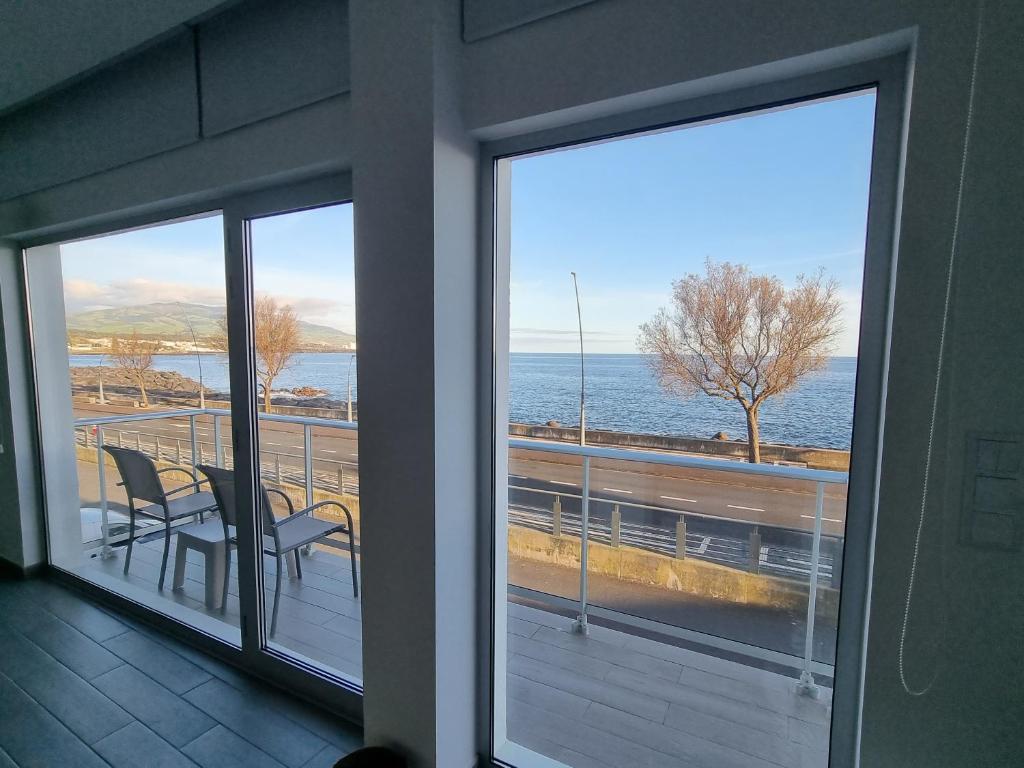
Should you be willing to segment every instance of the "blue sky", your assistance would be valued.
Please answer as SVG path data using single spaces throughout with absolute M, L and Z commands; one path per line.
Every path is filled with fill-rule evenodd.
M 587 349 L 594 352 L 634 352 L 638 326 L 670 301 L 672 281 L 703 269 L 705 259 L 746 264 L 755 272 L 776 275 L 790 285 L 801 272 L 811 274 L 821 267 L 839 281 L 846 310 L 838 354 L 855 355 L 862 274 L 874 101 L 871 93 L 711 124 L 584 146 L 517 159 L 512 162 L 512 278 L 511 305 L 512 351 L 577 351 L 576 309 L 570 271 L 578 272 Z
M 512 351 L 571 352 L 577 350 L 575 303 L 569 271 L 578 272 L 588 351 L 634 353 L 638 326 L 669 301 L 672 281 L 702 268 L 706 257 L 746 264 L 755 272 L 774 274 L 790 285 L 800 272 L 813 273 L 820 266 L 839 281 L 846 308 L 838 354 L 855 355 L 867 203 L 874 96 L 866 94 L 706 125 L 584 146 L 517 159 L 512 164 L 512 268 L 511 303 Z M 224 304 L 222 220 L 215 216 L 66 244 L 62 247 L 67 311 L 166 301 Z M 293 305 L 303 319 L 351 332 L 355 330 L 352 205 L 343 205 L 256 220 L 253 225 L 255 289 Z

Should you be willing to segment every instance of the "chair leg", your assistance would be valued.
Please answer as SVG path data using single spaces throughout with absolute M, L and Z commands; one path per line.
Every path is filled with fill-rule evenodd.
M 279 554 L 276 557 L 276 581 L 274 601 L 272 616 L 272 622 L 270 634 L 271 638 L 275 635 L 277 626 L 280 594 L 282 579 L 282 570 L 284 566 L 284 562 Z
M 301 560 L 300 553 L 300 549 L 294 550 L 294 559 L 296 574 L 297 579 L 302 580 L 302 572 L 300 560 Z
M 130 508 L 130 526 L 128 543 L 123 571 L 124 576 L 128 574 L 135 534 L 135 515 L 133 504 Z
M 231 547 L 229 543 L 225 542 L 225 567 L 222 591 L 222 596 L 221 613 L 226 615 L 226 610 L 229 587 L 229 583 L 231 562 Z
M 169 552 L 170 541 L 171 535 L 170 522 L 169 518 L 165 517 L 165 539 L 161 567 L 158 588 L 161 592 L 164 589 L 165 575 Z
M 348 533 L 349 537 L 350 551 L 350 563 L 352 575 L 353 587 L 353 596 L 357 599 L 359 595 L 357 569 L 356 566 L 356 556 L 354 544 L 354 532 L 350 529 Z

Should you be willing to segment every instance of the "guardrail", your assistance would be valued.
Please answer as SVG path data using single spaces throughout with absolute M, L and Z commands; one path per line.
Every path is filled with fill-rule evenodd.
M 815 486 L 815 508 L 811 549 L 806 627 L 798 691 L 808 695 L 817 695 L 814 671 L 826 672 L 831 668 L 812 659 L 817 594 L 822 567 L 821 551 L 825 485 L 846 485 L 848 473 L 787 466 L 759 465 L 693 456 L 605 447 L 540 442 L 519 438 L 509 438 L 509 448 L 580 457 L 582 481 L 579 495 L 509 485 L 513 489 L 580 500 L 579 535 L 581 544 L 579 595 L 574 626 L 578 632 L 586 633 L 590 613 L 640 627 L 657 622 L 590 605 L 588 581 L 588 546 L 591 540 L 591 506 L 592 502 L 613 503 L 605 499 L 594 499 L 590 490 L 592 460 L 616 460 L 762 477 L 812 482 Z M 80 419 L 74 422 L 76 429 L 95 427 L 104 552 L 108 552 L 105 466 L 103 458 L 104 427 L 158 420 L 187 418 L 189 422 L 189 461 L 194 465 L 203 461 L 203 442 L 197 438 L 196 417 L 212 415 L 214 430 L 214 459 L 217 466 L 225 466 L 227 460 L 222 439 L 222 420 L 230 411 L 208 408 Z M 261 413 L 258 418 L 262 421 L 302 425 L 304 455 L 260 451 L 275 456 L 274 475 L 279 482 L 283 477 L 280 462 L 281 456 L 303 459 L 303 481 L 308 501 L 313 499 L 314 479 L 313 460 L 343 466 L 356 463 L 313 457 L 312 428 L 318 426 L 332 429 L 357 430 L 357 423 L 318 418 Z M 667 508 L 662 511 L 678 514 L 675 542 L 676 553 L 684 553 L 686 548 L 686 518 L 713 520 L 728 519 L 702 513 Z M 716 642 L 728 651 L 742 646 L 749 655 L 775 662 L 789 655 L 729 640 Z M 182 439 L 175 439 L 174 450 L 176 463 L 183 463 Z M 652 505 L 618 501 L 615 506 L 637 507 L 647 510 L 660 510 Z M 552 531 L 559 534 L 558 501 L 553 504 Z M 145 433 L 154 438 L 155 455 L 161 456 L 160 435 Z M 689 630 L 674 628 L 681 637 L 699 634 Z M 339 473 L 337 489 L 345 490 L 344 475 Z M 137 448 L 141 448 L 141 433 L 135 431 Z M 771 523 L 749 523 L 754 526 L 772 528 Z M 566 602 L 566 598 L 556 598 L 560 605 Z M 118 434 L 121 443 L 125 429 Z M 86 430 L 85 442 L 88 447 L 89 438 Z M 510 591 L 524 590 L 510 586 Z

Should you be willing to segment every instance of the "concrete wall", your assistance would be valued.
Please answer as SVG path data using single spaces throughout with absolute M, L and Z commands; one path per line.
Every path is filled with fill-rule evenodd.
M 695 438 L 660 435 L 638 434 L 628 434 L 588 429 L 586 435 L 587 443 L 592 445 L 664 451 L 673 451 L 714 456 L 728 457 L 747 460 L 746 441 L 707 440 Z M 842 471 L 849 470 L 850 455 L 848 451 L 842 451 L 770 444 L 761 444 L 761 459 L 763 463 L 783 462 L 805 465 L 809 468 Z M 509 434 L 514 436 L 574 443 L 579 443 L 579 430 L 572 428 L 558 428 L 520 424 L 509 424 Z

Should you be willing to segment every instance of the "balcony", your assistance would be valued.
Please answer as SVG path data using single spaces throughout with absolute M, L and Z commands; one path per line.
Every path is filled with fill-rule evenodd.
M 760 466 L 674 454 L 577 446 L 512 439 L 508 494 L 509 556 L 506 675 L 496 681 L 510 742 L 571 766 L 826 766 L 837 603 L 846 474 L 793 467 Z M 238 583 L 232 568 L 226 612 L 206 607 L 203 556 L 188 552 L 183 589 L 157 591 L 163 533 L 142 536 L 127 576 L 123 575 L 123 498 L 114 467 L 97 460 L 104 442 L 136 447 L 161 462 L 231 464 L 226 411 L 207 409 L 85 418 L 76 423 L 84 557 L 79 573 L 94 582 L 227 638 L 239 636 Z M 271 645 L 300 661 L 359 682 L 362 672 L 360 604 L 353 598 L 347 546 L 332 541 L 301 554 L 302 579 L 284 578 L 278 629 Z M 358 511 L 358 467 L 351 457 L 355 424 L 261 413 L 261 467 L 264 481 L 306 500 L 342 495 Z M 705 483 L 709 494 L 724 489 L 736 495 L 736 516 L 714 516 L 676 491 L 682 483 Z M 274 560 L 264 559 L 267 606 L 273 600 Z M 770 493 L 785 501 L 774 518 L 769 504 L 752 502 Z M 262 440 L 268 427 L 293 439 Z M 656 494 L 640 492 L 654 482 Z

